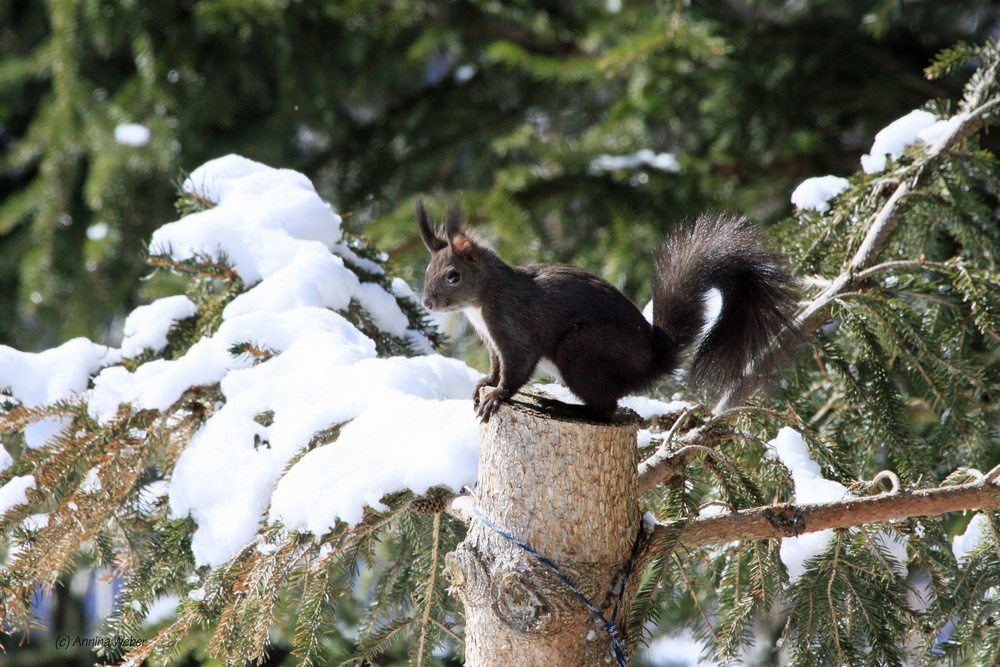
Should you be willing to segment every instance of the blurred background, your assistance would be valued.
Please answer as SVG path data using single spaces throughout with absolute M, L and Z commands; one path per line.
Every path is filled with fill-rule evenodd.
M 878 130 L 932 98 L 953 98 L 963 80 L 926 81 L 921 72 L 934 54 L 958 41 L 977 42 L 998 36 L 1000 6 L 981 0 L 868 0 L 535 1 L 463 0 L 0 0 L 0 343 L 36 352 L 80 335 L 116 346 L 125 313 L 174 289 L 168 275 L 153 282 L 143 256 L 152 230 L 175 219 L 178 183 L 202 162 L 234 152 L 270 165 L 304 172 L 351 227 L 389 255 L 395 274 L 419 284 L 427 258 L 413 222 L 413 202 L 421 194 L 439 217 L 450 197 L 460 194 L 471 224 L 511 262 L 562 261 L 597 271 L 642 305 L 648 297 L 653 250 L 670 227 L 707 210 L 745 212 L 765 225 L 788 216 L 790 191 L 807 176 L 854 173 Z M 108 611 L 114 582 L 90 574 L 39 607 L 56 633 L 85 634 Z M 673 645 L 644 655 L 648 665 L 696 665 L 698 644 L 689 657 Z M 40 653 L 23 653 L 20 664 L 91 664 L 90 653 L 56 659 L 48 639 Z
M 854 0 L 550 1 L 299 0 L 0 0 L 0 344 L 37 351 L 81 334 L 111 345 L 119 341 L 122 316 L 170 281 L 144 282 L 143 253 L 152 230 L 178 217 L 174 207 L 179 179 L 205 161 L 231 152 L 305 173 L 350 225 L 391 256 L 397 274 L 417 282 L 427 259 L 411 218 L 414 198 L 424 194 L 439 215 L 449 197 L 460 192 L 471 222 L 512 262 L 567 261 L 598 271 L 639 302 L 647 297 L 651 250 L 670 226 L 708 209 L 746 212 L 765 224 L 788 214 L 790 190 L 805 176 L 852 173 L 880 127 L 932 98 L 953 96 L 960 81 L 925 81 L 921 74 L 933 53 L 960 40 L 980 41 L 996 33 L 999 8 L 987 1 Z

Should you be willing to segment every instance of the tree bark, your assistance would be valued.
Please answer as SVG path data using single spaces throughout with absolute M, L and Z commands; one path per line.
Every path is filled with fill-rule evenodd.
M 806 504 L 784 503 L 733 512 L 719 516 L 697 517 L 688 520 L 678 538 L 679 544 L 686 550 L 736 541 L 769 539 L 793 536 L 830 529 L 840 529 L 918 516 L 936 516 L 955 511 L 1000 509 L 1000 489 L 995 480 L 987 478 L 978 482 L 956 486 L 876 495 L 820 504 Z M 668 524 L 657 524 L 655 534 L 668 535 L 674 528 Z
M 479 512 L 500 528 L 549 559 L 610 621 L 623 575 L 639 533 L 640 519 L 637 491 L 636 417 L 622 410 L 612 423 L 557 420 L 535 409 L 519 394 L 482 426 L 478 480 L 475 495 Z M 454 592 L 464 603 L 466 618 L 466 666 L 504 665 L 580 667 L 614 664 L 610 638 L 600 622 L 562 580 L 534 556 L 489 527 L 480 517 L 473 518 L 466 538 L 447 559 L 446 569 Z M 622 627 L 639 579 L 639 572 L 629 580 L 616 623 Z

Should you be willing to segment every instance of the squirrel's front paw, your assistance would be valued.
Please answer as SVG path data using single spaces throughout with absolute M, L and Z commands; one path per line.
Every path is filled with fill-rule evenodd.
M 477 414 L 484 424 L 488 422 L 490 418 L 496 411 L 504 400 L 510 396 L 510 392 L 497 388 L 483 397 L 478 406 Z
M 480 395 L 481 389 L 488 386 L 492 386 L 491 380 L 488 376 L 479 380 L 475 386 L 473 393 L 474 406 L 478 408 L 480 405 Z

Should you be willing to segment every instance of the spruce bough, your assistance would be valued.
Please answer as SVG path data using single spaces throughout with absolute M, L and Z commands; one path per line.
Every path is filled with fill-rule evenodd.
M 996 451 L 1000 301 L 1000 231 L 994 213 L 1000 182 L 996 157 L 980 145 L 983 130 L 998 120 L 1000 51 L 992 44 L 946 51 L 928 73 L 938 76 L 977 63 L 956 109 L 934 102 L 927 108 L 952 124 L 932 140 L 913 144 L 879 173 L 857 173 L 826 212 L 804 211 L 775 231 L 810 291 L 797 320 L 810 337 L 779 391 L 749 406 L 714 414 L 694 406 L 646 414 L 636 475 L 640 506 L 653 517 L 631 600 L 627 636 L 634 651 L 654 620 L 664 629 L 691 627 L 723 660 L 743 654 L 749 641 L 779 649 L 789 664 L 991 664 L 1000 645 L 994 592 L 999 584 Z M 45 404 L 27 405 L 11 391 L 5 392 L 2 426 L 12 461 L 0 474 L 5 508 L 0 523 L 7 547 L 0 575 L 0 613 L 9 632 L 31 626 L 30 596 L 80 565 L 108 565 L 125 580 L 117 605 L 100 634 L 138 637 L 153 602 L 166 595 L 178 596 L 176 616 L 127 658 L 169 662 L 202 636 L 211 654 L 230 664 L 259 659 L 282 646 L 306 662 L 362 663 L 387 653 L 428 665 L 462 653 L 462 610 L 441 572 L 472 521 L 470 494 L 452 486 L 390 492 L 354 519 L 315 533 L 270 519 L 257 523 L 252 541 L 221 563 L 200 562 L 191 549 L 198 521 L 173 511 L 160 483 L 172 484 L 179 460 L 208 421 L 226 407 L 226 381 L 185 386 L 169 405 L 125 403 L 95 412 L 85 390 Z M 417 306 L 387 274 L 379 256 L 357 239 L 327 240 L 327 250 L 363 284 L 378 285 L 385 297 L 364 286 L 336 313 L 372 342 L 380 358 L 421 353 L 418 333 L 430 344 L 438 340 Z M 241 277 L 238 256 L 177 256 L 167 247 L 152 262 L 188 277 L 196 312 L 168 329 L 165 346 L 119 363 L 130 374 L 155 361 L 177 360 L 225 327 L 228 307 L 255 288 Z M 795 428 L 822 478 L 842 484 L 851 497 L 819 504 L 799 503 L 795 472 L 766 446 L 781 425 Z M 320 424 L 280 469 L 278 484 L 297 464 L 350 436 L 353 420 Z M 790 581 L 777 538 L 796 537 L 827 529 L 833 532 Z M 234 341 L 230 352 L 244 370 L 276 363 L 289 352 L 254 340 Z M 263 455 L 281 445 L 265 438 L 284 416 L 263 411 L 253 417 L 260 430 L 250 446 Z M 42 446 L 27 447 L 24 430 L 49 418 L 61 427 Z M 394 334 L 386 332 L 386 298 L 396 302 L 401 318 Z M 961 509 L 980 512 L 978 540 L 967 532 Z M 965 532 L 973 547 L 953 551 L 952 538 Z M 905 564 L 890 549 L 894 540 L 906 545 Z

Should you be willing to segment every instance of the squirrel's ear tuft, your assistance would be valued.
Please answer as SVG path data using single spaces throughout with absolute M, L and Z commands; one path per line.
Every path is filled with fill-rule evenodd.
M 447 242 L 438 235 L 434 228 L 433 221 L 425 207 L 422 198 L 418 198 L 415 210 L 421 237 L 426 247 L 433 252 L 440 250 L 447 246 Z
M 459 234 L 464 234 L 464 226 L 460 199 L 456 196 L 450 200 L 446 214 L 444 226 L 446 238 L 450 239 Z
M 473 264 L 479 264 L 481 256 L 480 251 L 472 237 L 468 233 L 465 226 L 459 197 L 455 196 L 450 202 L 447 211 L 444 224 L 446 236 L 453 252 Z

